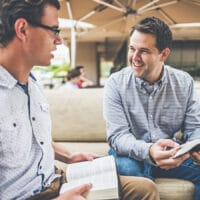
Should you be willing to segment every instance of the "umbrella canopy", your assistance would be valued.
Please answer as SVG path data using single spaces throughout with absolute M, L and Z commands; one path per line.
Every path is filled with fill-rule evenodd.
M 77 34 L 77 41 L 105 41 L 105 39 L 121 40 L 127 37 L 129 33 L 130 28 L 138 21 L 142 18 L 149 16 L 154 16 L 159 18 L 165 21 L 171 28 L 175 39 L 200 40 L 200 13 L 200 0 L 103 0 L 60 0 L 61 5 L 61 9 L 59 14 L 61 18 L 65 18 L 75 20 L 79 22 L 85 22 L 93 24 L 95 28 L 87 29 L 82 29 L 74 27 Z M 66 33 L 66 30 L 61 33 L 63 37 L 70 40 L 70 32 Z M 186 23 L 194 23 L 189 25 Z

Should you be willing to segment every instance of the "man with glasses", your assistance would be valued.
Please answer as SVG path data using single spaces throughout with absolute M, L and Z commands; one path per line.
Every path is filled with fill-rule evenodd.
M 90 183 L 81 186 L 64 193 L 59 196 L 59 189 L 62 183 L 65 181 L 62 172 L 54 169 L 54 154 L 57 159 L 66 163 L 70 163 L 94 159 L 97 155 L 90 153 L 71 153 L 66 149 L 52 142 L 51 137 L 51 124 L 47 102 L 37 81 L 30 71 L 34 65 L 46 66 L 50 64 L 50 60 L 53 56 L 52 51 L 56 50 L 56 45 L 62 44 L 59 36 L 58 21 L 58 10 L 60 7 L 58 0 L 0 0 L 0 99 L 0 168 L 0 199 L 5 200 L 16 199 L 18 200 L 27 199 L 31 200 L 38 199 L 42 200 L 56 198 L 59 200 L 85 200 L 84 194 L 92 187 Z M 137 200 L 142 199 L 154 200 L 158 199 L 158 192 L 153 182 L 143 178 L 120 177 L 122 196 L 123 199 Z

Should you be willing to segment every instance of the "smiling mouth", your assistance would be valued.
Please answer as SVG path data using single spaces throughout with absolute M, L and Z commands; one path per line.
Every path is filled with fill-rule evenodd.
M 144 66 L 144 64 L 143 63 L 139 63 L 135 64 L 137 63 L 132 63 L 132 67 L 133 66 L 136 68 L 140 68 Z

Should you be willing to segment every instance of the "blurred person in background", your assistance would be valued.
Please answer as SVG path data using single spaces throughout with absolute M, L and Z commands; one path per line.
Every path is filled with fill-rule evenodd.
M 71 69 L 73 70 L 69 70 L 67 74 L 67 81 L 62 87 L 62 88 L 73 89 L 79 89 L 78 84 L 80 82 L 81 78 L 80 79 L 81 75 L 80 71 L 76 69 Z
M 75 69 L 80 71 L 81 74 L 80 79 L 80 80 L 77 84 L 78 87 L 81 88 L 89 87 L 94 85 L 93 81 L 92 81 L 87 78 L 86 78 L 85 74 L 85 70 L 84 66 L 80 65 L 82 66 L 76 66 Z

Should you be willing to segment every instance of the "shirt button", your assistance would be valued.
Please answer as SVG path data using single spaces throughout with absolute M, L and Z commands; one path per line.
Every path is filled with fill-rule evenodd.
M 45 143 L 42 141 L 39 143 L 42 145 Z
M 16 127 L 16 123 L 13 123 L 13 126 Z
M 35 117 L 32 117 L 32 120 L 35 121 Z

